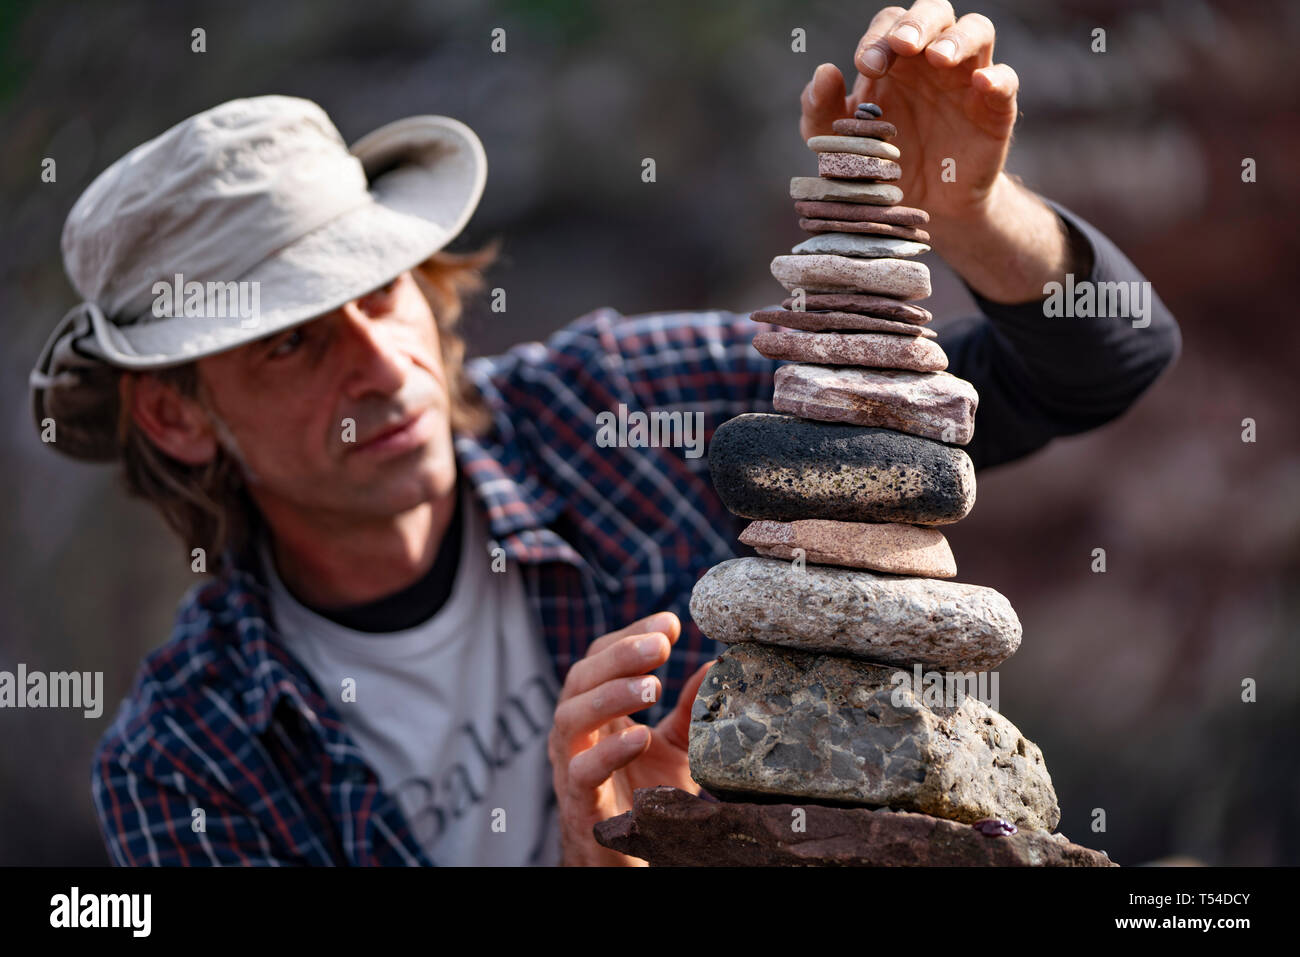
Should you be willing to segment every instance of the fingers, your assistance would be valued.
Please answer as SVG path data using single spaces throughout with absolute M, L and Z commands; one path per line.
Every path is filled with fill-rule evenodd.
M 680 621 L 674 613 L 665 611 L 651 615 L 614 632 L 609 633 L 597 639 L 587 648 L 586 657 L 590 657 L 601 652 L 622 639 L 632 635 L 656 632 L 665 634 L 671 643 L 675 643 L 680 635 L 681 627 Z
M 829 132 L 833 121 L 845 116 L 845 88 L 843 76 L 834 64 L 824 63 L 815 68 L 813 76 L 801 94 L 801 132 L 805 140 L 820 133 Z
M 987 108 L 995 113 L 1015 114 L 1019 81 L 1016 73 L 1010 65 L 1003 63 L 985 67 L 972 73 L 972 85 L 976 91 L 982 94 Z
M 641 675 L 656 669 L 668 659 L 672 646 L 666 634 L 658 631 L 645 634 L 625 637 L 595 654 L 590 654 L 573 665 L 566 677 L 563 697 L 575 696 L 591 690 L 615 678 Z
M 659 679 L 653 675 L 642 675 L 634 678 L 621 677 L 607 681 L 588 691 L 563 699 L 555 708 L 553 731 L 563 757 L 570 757 L 587 743 L 586 738 L 611 721 L 643 710 L 658 700 L 662 690 Z
M 900 7 L 892 6 L 883 9 L 875 15 L 858 45 L 854 60 L 859 73 L 869 78 L 882 76 L 887 72 L 896 55 L 886 38 L 896 22 L 909 12 Z
M 573 757 L 568 764 L 568 790 L 572 799 L 593 802 L 597 799 L 595 792 L 614 772 L 632 762 L 649 746 L 651 733 L 648 727 L 638 724 L 620 733 L 606 737 L 597 744 Z
M 944 31 L 953 26 L 956 19 L 951 3 L 946 0 L 916 0 L 912 7 L 896 20 L 887 37 L 890 48 L 899 55 L 914 56 L 922 51 Z
M 927 60 L 933 65 L 941 67 L 952 66 L 974 57 L 976 66 L 985 67 L 992 63 L 992 56 L 995 38 L 995 28 L 989 18 L 981 14 L 973 13 L 962 16 L 953 26 L 944 30 L 925 48 Z

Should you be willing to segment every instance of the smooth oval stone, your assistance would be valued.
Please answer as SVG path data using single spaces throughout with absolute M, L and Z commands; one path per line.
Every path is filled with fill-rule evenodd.
M 929 252 L 931 247 L 925 244 L 912 242 L 891 237 L 882 237 L 845 233 L 827 233 L 817 235 L 794 246 L 790 251 L 795 254 L 830 254 L 864 258 L 911 258 Z
M 941 442 L 966 445 L 973 435 L 978 395 L 972 383 L 945 372 L 909 372 L 795 363 L 778 368 L 774 375 L 774 409 L 809 419 L 893 429 Z
M 963 450 L 896 431 L 817 422 L 781 415 L 749 413 L 728 420 L 716 429 L 707 451 L 711 479 L 722 501 L 731 512 L 743 518 L 785 521 L 814 518 L 862 522 L 896 522 L 921 525 L 944 525 L 962 520 L 975 503 L 976 483 L 973 462 Z
M 902 203 L 903 195 L 901 189 L 890 184 L 827 179 L 822 177 L 797 176 L 791 178 L 790 197 L 796 200 L 830 200 L 889 206 L 894 206 Z
M 860 137 L 824 135 L 818 135 L 808 139 L 805 144 L 815 152 L 838 152 L 853 153 L 897 161 L 901 156 L 901 151 L 895 146 L 882 140 Z
M 804 255 L 779 255 L 771 261 L 771 273 L 789 292 L 801 288 L 808 292 L 861 292 L 882 294 L 904 299 L 924 299 L 931 293 L 929 268 L 922 263 L 890 258 L 862 259 L 833 255 Z
M 894 523 L 841 522 L 821 519 L 808 519 L 792 522 L 756 521 L 747 526 L 739 536 L 739 541 L 754 548 L 760 555 L 788 560 L 794 558 L 799 549 L 808 563 L 868 569 L 887 573 L 935 578 L 951 578 L 957 573 L 955 558 L 945 537 L 937 529 Z
M 805 652 L 846 655 L 880 664 L 964 670 L 992 669 L 1015 653 L 1022 639 L 1021 622 L 1007 599 L 991 587 L 809 564 L 799 568 L 779 559 L 746 557 L 728 560 L 710 568 L 695 585 L 690 600 L 690 616 L 707 637 L 729 644 L 752 642 L 798 649 Z
M 817 154 L 819 176 L 826 177 L 888 181 L 893 181 L 901 178 L 901 167 L 891 160 L 845 152 L 822 152 Z
M 1040 749 L 1003 716 L 980 700 L 976 674 L 961 671 L 964 696 L 950 704 L 923 679 L 916 689 L 907 670 L 871 665 L 838 655 L 813 655 L 761 644 L 739 644 L 728 648 L 705 676 L 692 707 L 688 736 L 688 763 L 693 780 L 725 802 L 745 800 L 731 795 L 760 794 L 892 808 L 970 824 L 992 817 L 1007 820 L 1026 830 L 1054 831 L 1060 820 L 1059 804 Z
M 869 315 L 829 312 L 796 311 L 787 309 L 775 310 L 759 310 L 751 313 L 750 318 L 755 321 L 770 323 L 795 329 L 817 332 L 832 330 L 887 333 L 904 336 L 917 336 L 929 339 L 937 338 L 937 332 L 913 323 L 896 321 Z
M 842 221 L 801 218 L 797 221 L 799 228 L 806 232 L 816 234 L 828 232 L 886 235 L 911 241 L 928 243 L 931 237 L 927 231 L 915 228 L 868 222 Z
M 925 210 L 904 206 L 878 206 L 866 204 L 826 201 L 797 201 L 794 205 L 795 212 L 802 217 L 821 219 L 853 221 L 916 227 L 926 225 L 931 218 Z
M 865 332 L 832 332 L 783 329 L 760 332 L 754 336 L 753 345 L 759 353 L 769 358 L 798 362 L 925 372 L 941 371 L 948 366 L 948 358 L 942 348 L 934 341 L 925 337 Z
M 844 118 L 833 121 L 832 126 L 833 133 L 841 135 L 852 135 L 883 139 L 889 139 L 897 135 L 897 129 L 893 124 L 882 120 L 867 120 L 856 118 Z
M 927 309 L 915 304 L 879 296 L 846 294 L 816 294 L 804 296 L 804 309 L 808 311 L 821 310 L 830 310 L 842 313 L 856 313 L 923 325 L 929 323 L 933 317 Z M 786 309 L 792 309 L 795 301 L 792 296 L 781 302 Z M 821 328 L 838 328 L 832 325 Z
M 878 118 L 882 115 L 883 111 L 877 104 L 870 102 L 858 103 L 855 111 L 862 112 L 866 112 L 874 118 Z

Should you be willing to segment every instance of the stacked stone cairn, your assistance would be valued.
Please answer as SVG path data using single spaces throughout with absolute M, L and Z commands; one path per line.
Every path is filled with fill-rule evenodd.
M 704 634 L 729 646 L 708 673 L 693 705 L 688 747 L 692 778 L 722 803 L 705 812 L 701 799 L 668 788 L 637 794 L 637 811 L 597 827 L 603 842 L 660 863 L 704 863 L 702 852 L 722 863 L 1109 864 L 1105 856 L 1070 843 L 1057 833 L 1059 805 L 1040 750 L 978 696 L 978 675 L 1013 655 L 1021 640 L 1021 622 L 1005 597 L 988 587 L 957 583 L 954 557 L 939 527 L 963 519 L 975 502 L 973 462 L 961 447 L 971 441 L 978 398 L 973 385 L 944 371 L 949 362 L 917 301 L 930 295 L 929 270 L 914 258 L 928 251 L 927 212 L 902 205 L 900 151 L 887 141 L 897 133 L 874 104 L 861 104 L 855 117 L 837 120 L 833 135 L 810 138 L 820 176 L 792 178 L 790 192 L 807 239 L 771 262 L 771 272 L 791 294 L 781 308 L 756 311 L 751 318 L 773 327 L 756 335 L 753 346 L 766 357 L 791 361 L 775 373 L 774 414 L 744 414 L 719 426 L 708 449 L 712 480 L 727 508 L 750 523 L 739 538 L 761 556 L 731 559 L 711 568 L 694 587 L 689 612 Z M 811 858 L 799 855 L 798 808 L 815 811 L 818 848 Z M 785 801 L 792 806 L 748 821 L 734 819 L 738 801 L 766 805 Z M 885 818 L 860 818 L 848 831 L 832 818 L 844 808 L 870 808 Z M 997 838 L 1015 844 L 997 852 L 980 847 Z M 700 829 L 711 812 L 721 827 Z M 674 823 L 687 825 L 674 845 Z

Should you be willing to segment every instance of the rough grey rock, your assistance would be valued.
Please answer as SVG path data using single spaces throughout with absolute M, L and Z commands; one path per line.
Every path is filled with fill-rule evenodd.
M 885 206 L 894 206 L 900 204 L 903 198 L 903 191 L 892 184 L 829 179 L 818 176 L 808 177 L 792 177 L 790 187 L 790 198 L 797 200 L 854 202 Z
M 730 646 L 709 671 L 693 705 L 688 752 L 692 778 L 714 795 L 733 800 L 747 794 L 793 797 L 912 811 L 971 824 L 995 816 L 1019 827 L 1053 831 L 1059 822 L 1059 805 L 1040 750 L 1007 720 L 971 695 L 955 707 L 927 705 L 911 687 L 909 673 L 837 656 L 808 654 L 760 644 Z
M 931 247 L 925 244 L 886 236 L 838 232 L 817 234 L 795 245 L 790 252 L 794 254 L 828 254 L 864 258 L 911 258 L 929 252 Z
M 808 331 L 840 330 L 849 331 L 869 331 L 887 333 L 903 336 L 917 336 L 929 339 L 937 339 L 937 334 L 934 330 L 913 322 L 896 320 L 865 314 L 832 311 L 828 312 L 796 311 L 790 309 L 756 310 L 750 316 L 752 320 Z
M 749 413 L 728 420 L 716 429 L 707 451 L 711 479 L 726 508 L 743 518 L 785 521 L 808 518 L 869 522 L 898 522 L 921 525 L 942 525 L 962 520 L 975 503 L 976 485 L 973 463 L 964 450 L 895 431 L 809 421 L 790 416 Z
M 730 644 L 756 642 L 813 652 L 852 656 L 879 664 L 909 667 L 918 662 L 930 668 L 965 671 L 992 669 L 1016 652 L 1022 637 L 1021 623 L 1007 599 L 991 587 L 812 564 L 799 568 L 789 562 L 767 557 L 745 557 L 724 561 L 710 568 L 694 587 L 690 601 L 691 617 L 706 636 Z
M 775 370 L 774 406 L 776 410 L 815 420 L 888 428 L 948 443 L 965 445 L 972 439 L 978 395 L 972 383 L 946 372 L 916 372 L 793 363 Z
M 907 867 L 1116 867 L 1105 854 L 1070 842 L 1061 834 L 1025 828 L 1009 836 L 987 837 L 972 826 L 912 812 L 823 806 L 814 804 L 720 802 L 676 787 L 636 788 L 632 810 L 597 823 L 592 832 L 600 845 L 646 861 L 652 866 L 884 866 Z
M 815 152 L 845 152 L 894 160 L 901 158 L 901 151 L 894 145 L 882 140 L 864 137 L 829 135 L 818 135 L 807 139 L 806 146 Z
M 774 257 L 770 265 L 772 275 L 790 292 L 800 288 L 810 293 L 827 292 L 874 293 L 905 299 L 922 299 L 931 295 L 930 274 L 928 267 L 923 263 L 891 258 L 866 259 L 824 254 L 794 254 Z

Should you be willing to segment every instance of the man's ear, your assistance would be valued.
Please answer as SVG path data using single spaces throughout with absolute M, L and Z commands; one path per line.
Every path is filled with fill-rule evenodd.
M 129 408 L 134 422 L 158 448 L 184 464 L 201 466 L 212 460 L 218 449 L 217 437 L 206 412 L 197 400 L 183 396 L 172 386 L 146 373 L 124 373 L 119 380 L 119 396 L 123 406 Z

